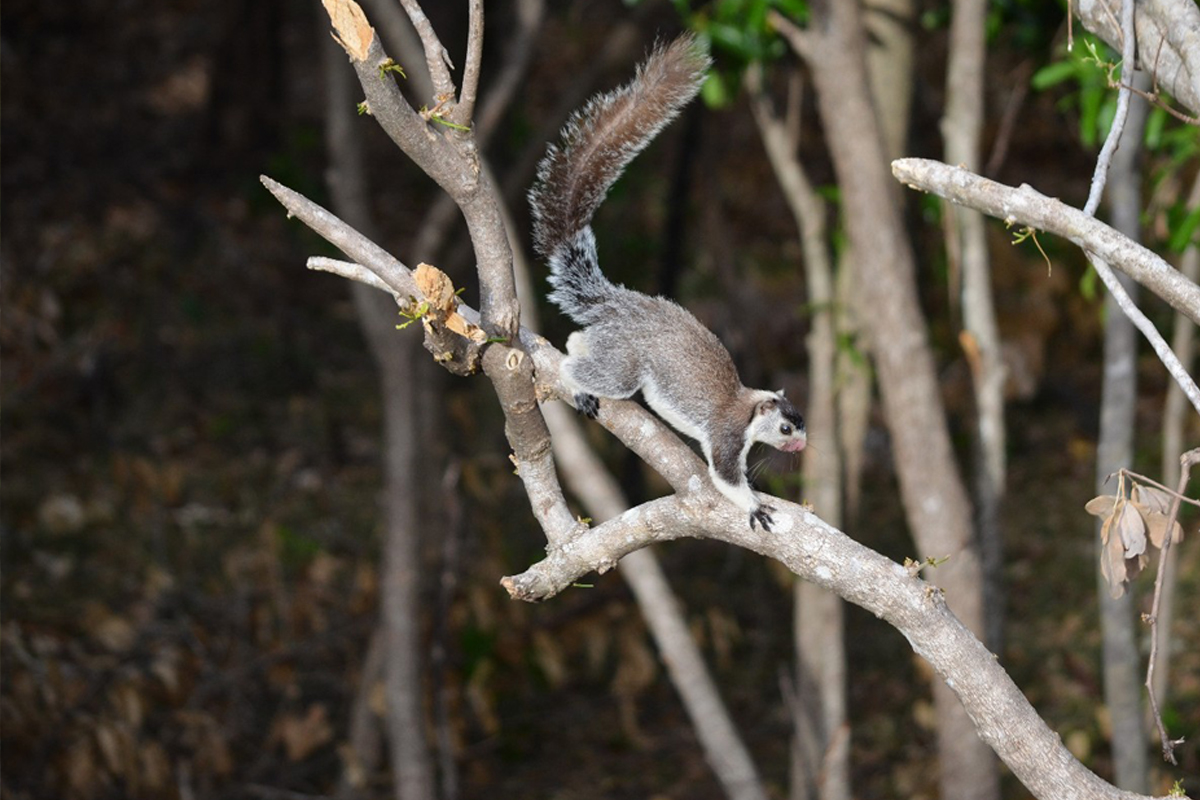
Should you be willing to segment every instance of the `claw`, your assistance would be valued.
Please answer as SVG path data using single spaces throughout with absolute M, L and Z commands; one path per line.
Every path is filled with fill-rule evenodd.
M 749 519 L 749 523 L 752 530 L 756 528 L 756 523 L 762 526 L 764 532 L 771 532 L 771 527 L 773 523 L 773 519 L 771 513 L 774 509 L 768 506 L 760 506 L 750 512 Z
M 592 419 L 596 419 L 599 411 L 599 402 L 597 397 L 593 395 L 580 392 L 576 394 L 574 399 L 577 411 Z

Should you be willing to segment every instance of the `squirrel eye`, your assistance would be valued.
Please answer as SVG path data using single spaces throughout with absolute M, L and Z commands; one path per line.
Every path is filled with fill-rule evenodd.
M 784 435 L 791 435 L 793 431 L 793 427 L 789 424 L 785 423 L 780 426 L 780 433 Z

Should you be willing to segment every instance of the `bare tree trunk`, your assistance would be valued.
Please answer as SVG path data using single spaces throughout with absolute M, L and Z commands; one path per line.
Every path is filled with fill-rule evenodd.
M 421 379 L 418 364 L 428 363 L 415 333 L 406 341 L 395 332 L 395 315 L 390 308 L 382 316 L 380 305 L 390 305 L 390 299 L 379 292 L 356 286 L 355 297 L 360 316 L 373 338 L 384 332 L 389 334 L 386 353 L 377 344 L 372 348 L 380 365 L 384 410 L 385 472 L 387 523 L 382 575 L 382 594 L 389 751 L 397 800 L 431 800 L 434 796 L 434 773 L 428 744 L 423 702 L 422 657 L 419 598 L 421 567 L 417 499 L 421 490 L 416 465 L 420 424 L 414 413 Z
M 915 0 L 873 0 L 863 4 L 863 21 L 867 32 L 866 65 L 870 93 L 876 108 L 884 148 L 889 160 L 904 156 L 912 102 L 913 82 L 913 27 L 915 23 Z
M 856 352 L 845 346 L 837 348 L 837 427 L 842 455 L 846 525 L 853 526 L 858 514 L 865 443 L 870 424 L 873 376 L 863 363 L 870 357 L 870 342 L 865 333 L 855 288 L 859 281 L 852 251 L 844 248 L 839 256 L 835 271 L 836 336 L 844 342 L 853 342 Z M 889 159 L 903 156 L 910 116 L 913 60 L 913 0 L 881 0 L 863 9 L 871 42 L 866 51 L 867 71 L 872 100 L 877 110 L 884 149 Z
M 1005 372 L 994 306 L 984 218 L 980 212 L 943 202 L 947 232 L 947 251 L 961 271 L 964 345 L 973 380 L 976 407 L 975 478 L 976 520 L 983 568 L 987 645 L 995 652 L 1002 650 L 1004 610 L 1003 573 L 1003 539 L 1000 524 L 1000 509 L 1006 478 L 1004 399 Z M 945 162 L 977 170 L 981 163 L 980 135 L 984 118 L 985 0 L 954 0 L 947 67 L 946 107 L 941 126 L 945 145 Z
M 1179 548 L 1173 547 L 1167 551 L 1167 557 L 1161 567 L 1165 572 L 1157 624 L 1160 638 L 1159 657 L 1155 666 L 1154 693 L 1160 705 L 1165 705 L 1170 688 L 1169 671 L 1172 642 L 1171 632 L 1174 600 L 1177 587 L 1177 569 Z M 1179 455 L 1185 451 L 1185 428 L 1191 417 L 1184 393 L 1177 383 L 1169 382 L 1165 404 L 1163 429 L 1162 482 L 1169 486 L 1176 485 L 1179 479 Z M 1172 340 L 1172 348 L 1187 371 L 1195 358 L 1194 326 L 1186 316 L 1176 312 Z M 1179 271 L 1192 282 L 1200 282 L 1200 247 L 1194 243 L 1183 253 Z M 1188 211 L 1200 208 L 1200 175 L 1194 180 L 1188 202 Z
M 950 557 L 932 576 L 945 591 L 950 607 L 971 630 L 983 633 L 982 574 L 974 540 L 971 507 L 955 462 L 933 362 L 916 293 L 915 260 L 899 214 L 896 186 L 890 178 L 881 136 L 867 88 L 864 55 L 864 31 L 857 2 L 832 2 L 816 7 L 812 26 L 806 32 L 785 24 L 784 31 L 811 68 L 828 145 L 843 195 L 850 244 L 862 272 L 858 289 L 864 321 L 869 331 L 906 514 L 922 556 Z M 997 798 L 999 786 L 995 762 L 950 687 L 935 679 L 933 691 L 937 712 L 942 797 L 951 798 Z
M 1103 646 L 1104 693 L 1111 717 L 1114 779 L 1117 786 L 1141 793 L 1147 792 L 1147 745 L 1141 697 L 1142 683 L 1132 591 L 1114 599 L 1110 594 L 1108 581 L 1097 571 Z M 1112 486 L 1105 486 L 1108 476 L 1122 467 L 1132 467 L 1137 395 L 1137 331 L 1127 316 L 1120 311 L 1111 293 L 1105 293 L 1104 361 L 1096 478 L 1098 493 L 1111 492 Z M 1114 228 L 1135 240 L 1140 240 L 1141 178 L 1137 160 L 1141 152 L 1141 136 L 1146 115 L 1146 104 L 1138 99 L 1131 103 L 1121 144 L 1114 155 L 1109 175 L 1110 207 Z M 1117 277 L 1131 297 L 1136 300 L 1138 284 L 1122 273 Z M 1144 84 L 1140 72 L 1134 82 Z
M 825 444 L 818 450 L 809 450 L 804 460 L 804 484 L 807 499 L 826 522 L 839 527 L 842 519 L 842 466 L 837 436 L 835 371 L 837 359 L 833 271 L 828 246 L 825 205 L 812 186 L 798 158 L 799 75 L 792 74 L 788 109 L 784 119 L 777 116 L 756 72 L 749 79 L 753 114 L 769 159 L 799 229 L 805 265 L 809 307 L 814 309 L 809 340 L 809 393 L 805 413 L 810 440 Z M 842 624 L 843 610 L 841 598 L 806 581 L 798 581 L 794 590 L 794 631 L 796 655 L 794 724 L 796 729 L 791 764 L 790 795 L 793 800 L 846 800 L 850 795 L 849 768 L 849 726 L 846 719 L 845 688 L 845 659 Z
M 431 800 L 434 796 L 434 772 L 428 746 L 422 699 L 421 644 L 418 599 L 421 570 L 417 499 L 420 495 L 415 459 L 419 450 L 418 387 L 430 384 L 419 375 L 426 370 L 419 337 L 397 335 L 395 301 L 387 295 L 355 282 L 353 295 L 362 328 L 380 372 L 384 423 L 384 489 L 386 516 L 382 577 L 382 639 L 390 758 L 396 800 Z M 327 61 L 327 144 L 331 158 L 328 181 L 337 212 L 369 236 L 377 238 L 366 197 L 361 138 L 349 132 L 354 107 L 353 78 L 337 45 L 323 35 L 332 52 Z

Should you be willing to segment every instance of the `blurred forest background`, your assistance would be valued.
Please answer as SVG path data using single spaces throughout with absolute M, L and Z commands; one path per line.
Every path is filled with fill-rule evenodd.
M 334 252 L 284 213 L 257 181 L 262 172 L 327 204 L 324 69 L 329 23 L 317 3 L 270 0 L 48 3 L 7 0 L 0 16 L 3 134 L 0 345 L 3 349 L 0 514 L 3 797 L 8 798 L 297 798 L 334 795 L 345 781 L 355 698 L 378 714 L 385 703 L 367 652 L 381 612 L 383 399 L 346 281 L 303 269 L 306 256 Z M 628 589 L 613 572 L 538 606 L 511 601 L 496 581 L 534 562 L 545 545 L 511 465 L 492 388 L 424 366 L 412 376 L 421 384 L 419 608 L 426 709 L 442 784 L 458 797 L 722 797 Z M 1004 665 L 1048 723 L 1089 768 L 1110 777 L 1109 722 L 1102 699 L 1094 521 L 1082 508 L 1094 493 L 1102 361 L 1102 291 L 1076 248 L 1048 236 L 1016 246 L 1000 222 L 987 221 L 999 326 L 1012 355 L 1008 405 Z M 688 109 L 617 186 L 597 221 L 602 266 L 615 280 L 680 299 L 728 343 L 748 385 L 784 386 L 803 408 L 809 315 L 799 237 L 737 83 Z M 984 149 L 989 177 L 1083 205 L 1109 101 L 1101 69 L 1065 55 L 1066 16 L 1059 4 L 1005 0 L 990 6 Z M 792 664 L 792 576 L 757 556 L 713 542 L 680 541 L 658 551 L 688 621 L 772 796 L 785 797 L 791 724 L 778 679 Z M 549 3 L 525 76 L 486 150 L 528 248 L 525 194 L 545 145 L 588 95 L 626 81 L 650 44 L 683 28 L 672 3 Z M 890 626 L 851 606 L 846 612 L 851 779 L 858 798 L 933 798 L 938 784 L 928 670 Z M 973 402 L 954 273 L 943 252 L 940 204 L 907 190 L 903 197 L 918 255 L 920 288 L 955 442 L 969 464 Z M 364 115 L 351 129 L 366 147 L 371 202 L 382 242 L 406 263 L 435 262 L 478 304 L 466 230 L 454 228 L 437 254 L 409 249 L 436 190 Z M 1180 548 L 1167 721 L 1183 737 L 1179 770 L 1153 769 L 1153 789 L 1200 791 L 1200 554 L 1192 536 Z M 1196 131 L 1158 117 L 1144 166 L 1146 244 L 1175 261 L 1168 243 L 1197 167 Z M 922 557 L 907 535 L 883 419 L 875 412 L 864 445 L 862 503 L 843 529 L 890 558 Z M 940 157 L 948 5 L 923 0 L 911 20 L 916 55 L 906 154 Z M 1138 365 L 1134 469 L 1159 477 L 1166 374 L 1143 343 Z M 649 498 L 665 487 L 597 426 L 586 430 L 632 501 Z M 802 102 L 801 158 L 831 206 L 838 198 L 809 96 Z M 511 3 L 489 3 L 481 98 L 516 24 Z M 455 63 L 462 63 L 466 6 L 446 2 L 425 4 Z M 802 501 L 797 460 L 773 455 L 759 485 Z M 391 797 L 386 761 L 356 782 L 367 797 Z M 543 303 L 542 332 L 561 346 L 570 326 Z M 1142 306 L 1166 332 L 1170 310 L 1151 297 Z M 1143 607 L 1154 569 L 1132 588 Z M 1200 426 L 1191 414 L 1185 443 L 1197 444 Z M 1004 796 L 1027 796 L 1008 776 Z M 809 454 L 833 446 L 813 436 Z

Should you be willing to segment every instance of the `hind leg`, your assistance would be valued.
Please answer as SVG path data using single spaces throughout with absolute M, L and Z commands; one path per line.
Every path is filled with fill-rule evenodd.
M 576 409 L 594 419 L 599 409 L 598 398 L 626 399 L 634 394 L 640 387 L 637 365 L 628 359 L 628 354 L 616 354 L 593 350 L 586 330 L 573 332 L 567 342 L 568 356 L 562 361 L 561 374 L 563 381 L 574 393 Z

